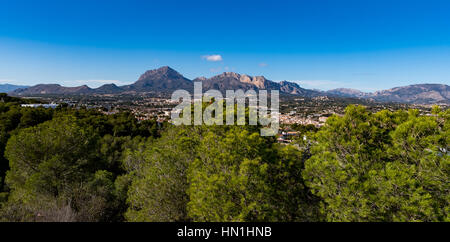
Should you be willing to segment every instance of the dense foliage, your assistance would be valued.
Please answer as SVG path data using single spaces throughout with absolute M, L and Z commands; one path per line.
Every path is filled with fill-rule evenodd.
M 450 111 L 443 113 L 436 110 L 435 115 L 429 117 L 419 116 L 415 110 L 411 110 L 407 113 L 402 111 L 395 113 L 384 111 L 374 114 L 367 113 L 363 107 L 349 106 L 344 117 L 332 117 L 324 128 L 317 133 L 317 140 L 311 151 L 312 156 L 305 164 L 304 177 L 314 193 L 323 199 L 322 209 L 328 221 L 438 221 L 449 220 L 450 185 L 449 181 L 450 169 L 450 153 L 448 149 L 450 133 L 448 121 L 450 117 Z
M 53 109 L 20 107 L 21 100 L 1 95 L 0 111 L 0 221 L 450 221 L 450 193 L 449 110 L 443 111 L 435 108 L 432 115 L 422 116 L 415 110 L 391 112 L 386 110 L 373 114 L 361 106 L 348 106 L 344 116 L 331 116 L 323 128 L 296 126 L 292 128 L 306 134 L 309 139 L 289 145 L 277 143 L 275 137 L 261 137 L 257 126 L 174 126 L 153 121 L 137 121 L 131 113 L 123 112 L 113 115 L 104 115 L 97 111 L 64 107 Z

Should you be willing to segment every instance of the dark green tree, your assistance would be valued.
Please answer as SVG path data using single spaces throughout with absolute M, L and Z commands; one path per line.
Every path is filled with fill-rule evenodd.
M 138 147 L 133 150 L 128 150 L 127 155 L 124 161 L 124 165 L 132 182 L 128 195 L 129 208 L 125 216 L 130 221 L 157 221 L 161 222 L 168 221 L 189 221 L 186 208 L 188 200 L 187 191 L 188 187 L 187 174 L 187 170 L 189 163 L 196 157 L 198 138 L 195 132 L 188 132 L 191 128 L 184 128 L 172 127 L 157 141 L 149 141 L 141 143 Z
M 346 110 L 346 114 L 342 117 L 335 116 L 330 118 L 325 126 L 317 133 L 316 142 L 312 149 L 312 157 L 306 161 L 304 175 L 308 185 L 316 195 L 323 199 L 322 210 L 329 221 L 442 221 L 448 219 L 449 203 L 449 187 L 448 183 L 449 171 L 449 165 L 448 144 L 444 137 L 448 136 L 446 129 L 448 121 L 448 116 L 439 118 L 432 116 L 427 117 L 418 115 L 417 111 L 412 110 L 408 113 L 383 111 L 372 115 L 362 107 L 349 106 Z
M 3 206 L 1 215 L 9 220 L 26 221 L 106 221 L 114 217 L 111 213 L 114 209 L 113 197 L 115 192 L 113 175 L 109 172 L 103 170 L 99 164 L 100 158 L 98 152 L 98 135 L 89 127 L 82 127 L 77 124 L 77 120 L 71 116 L 65 116 L 33 127 L 20 130 L 17 134 L 12 136 L 8 142 L 6 149 L 6 156 L 10 162 L 10 169 L 7 173 L 6 183 L 11 191 L 7 204 Z

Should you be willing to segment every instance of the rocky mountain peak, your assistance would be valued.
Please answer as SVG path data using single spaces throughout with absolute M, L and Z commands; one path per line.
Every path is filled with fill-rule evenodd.
M 266 88 L 266 83 L 268 80 L 263 76 L 256 76 L 252 77 L 247 75 L 241 75 L 240 80 L 241 82 L 248 83 L 254 85 L 259 88 L 262 89 Z
M 147 79 L 151 78 L 155 79 L 164 78 L 177 78 L 182 77 L 184 78 L 181 74 L 176 71 L 168 66 L 164 66 L 157 69 L 149 70 L 142 74 L 138 80 L 138 81 Z
M 242 76 L 240 74 L 232 72 L 225 72 L 217 76 L 220 77 L 227 77 L 231 78 L 229 77 L 233 78 L 238 79 Z
M 192 81 L 186 78 L 176 71 L 168 66 L 164 66 L 157 69 L 147 71 L 143 74 L 140 77 L 134 84 L 130 85 L 124 87 L 125 90 L 139 92 L 158 91 L 162 92 L 167 91 L 171 91 L 179 89 L 191 89 L 193 85 L 192 86 Z

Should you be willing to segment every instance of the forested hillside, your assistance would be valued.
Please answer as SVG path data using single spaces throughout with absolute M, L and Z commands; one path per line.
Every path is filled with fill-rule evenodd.
M 369 112 L 362 106 L 348 106 L 344 117 L 334 116 L 328 119 L 326 125 L 318 130 L 298 127 L 308 137 L 287 145 L 276 143 L 275 137 L 261 137 L 257 126 L 176 126 L 149 121 L 138 122 L 131 113 L 123 112 L 112 115 L 105 115 L 93 110 L 60 107 L 53 109 L 19 107 L 22 99 L 9 99 L 4 95 L 0 107 L 0 221 L 109 221 L 113 222 L 132 221 L 315 221 L 450 221 L 450 151 L 450 111 L 435 107 L 431 116 L 421 116 L 416 110 Z

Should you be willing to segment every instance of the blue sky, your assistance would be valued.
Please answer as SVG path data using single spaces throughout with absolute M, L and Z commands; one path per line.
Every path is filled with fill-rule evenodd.
M 24 84 L 59 83 L 68 86 L 87 85 L 94 87 L 107 83 L 127 84 L 135 81 L 146 70 L 169 65 L 190 79 L 200 76 L 209 77 L 225 71 L 231 71 L 253 75 L 264 75 L 267 79 L 296 81 L 303 87 L 327 90 L 338 87 L 347 87 L 370 91 L 417 83 L 450 83 L 450 1 L 353 0 L 265 1 L 218 1 L 138 1 L 134 0 L 120 1 L 80 0 L 50 1 L 0 0 L 0 83 Z

